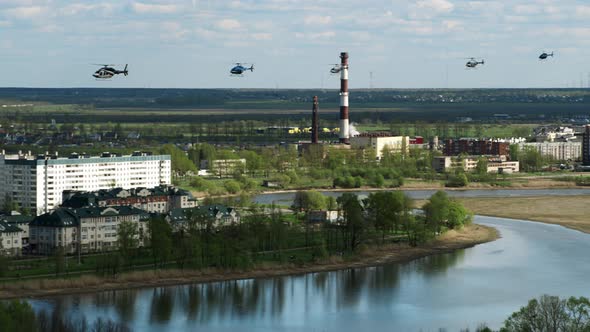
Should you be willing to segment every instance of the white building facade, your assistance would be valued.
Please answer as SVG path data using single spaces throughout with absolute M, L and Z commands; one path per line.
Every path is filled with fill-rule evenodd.
M 171 157 L 167 155 L 151 155 L 144 153 L 136 153 L 126 156 L 118 156 L 104 152 L 100 157 L 88 157 L 73 155 L 68 158 L 58 158 L 54 156 L 10 155 L 0 154 L 0 205 L 8 198 L 17 203 L 21 209 L 28 209 L 34 214 L 38 215 L 52 210 L 62 203 L 62 191 L 67 190 L 93 191 L 118 187 L 126 189 L 141 187 L 153 187 L 161 185 L 169 185 L 171 181 Z
M 565 160 L 563 161 L 571 160 L 573 161 L 581 159 L 582 155 L 582 142 L 538 142 L 534 143 L 519 143 L 519 149 L 522 150 L 526 147 L 532 147 L 539 151 L 540 155 L 549 156 L 556 160 Z
M 409 152 L 410 136 L 388 136 L 380 134 L 372 134 L 361 134 L 350 138 L 350 144 L 353 149 L 372 149 L 375 151 L 377 160 L 381 159 L 383 151 L 385 148 L 394 153 Z

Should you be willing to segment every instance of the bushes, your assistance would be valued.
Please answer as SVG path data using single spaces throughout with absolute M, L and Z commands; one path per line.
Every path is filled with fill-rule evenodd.
M 466 187 L 469 182 L 465 173 L 460 173 L 458 174 L 450 175 L 448 178 L 447 182 L 445 184 L 446 187 Z

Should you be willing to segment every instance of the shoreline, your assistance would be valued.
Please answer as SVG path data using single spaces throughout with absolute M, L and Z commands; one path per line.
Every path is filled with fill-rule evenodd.
M 505 187 L 474 183 L 465 187 L 424 186 L 416 185 L 417 186 L 407 185 L 401 187 L 387 188 L 366 187 L 354 188 L 333 188 L 329 187 L 325 188 L 320 187 L 291 189 L 267 190 L 256 192 L 245 193 L 254 196 L 261 195 L 282 194 L 295 193 L 299 191 L 337 192 L 355 192 L 364 191 L 368 192 L 391 191 L 412 191 L 431 190 L 435 191 L 440 190 L 446 191 L 489 190 L 544 190 L 583 189 L 590 189 L 590 186 L 580 186 L 570 182 L 560 182 L 557 184 L 553 183 L 552 185 L 543 184 L 535 185 L 514 185 Z M 194 197 L 198 199 L 206 198 L 207 194 L 203 192 L 191 191 Z M 209 196 L 212 198 L 235 197 L 240 195 L 228 195 L 223 195 Z
M 259 266 L 252 270 L 246 271 L 223 271 L 208 269 L 198 271 L 192 270 L 162 270 L 138 271 L 126 273 L 116 278 L 107 278 L 91 275 L 81 276 L 70 279 L 41 279 L 10 283 L 0 285 L 0 300 L 23 298 L 43 298 L 69 295 L 95 293 L 109 291 L 157 287 L 176 286 L 197 283 L 205 283 L 258 278 L 269 278 L 307 274 L 379 266 L 387 264 L 402 263 L 433 255 L 448 253 L 458 250 L 470 248 L 483 243 L 494 241 L 501 236 L 495 228 L 476 224 L 472 224 L 458 231 L 454 230 L 449 231 L 430 243 L 417 247 L 411 247 L 405 244 L 398 245 L 394 244 L 382 246 L 375 246 L 349 261 L 344 261 L 340 258 L 331 257 L 321 262 L 297 267 L 292 264 Z

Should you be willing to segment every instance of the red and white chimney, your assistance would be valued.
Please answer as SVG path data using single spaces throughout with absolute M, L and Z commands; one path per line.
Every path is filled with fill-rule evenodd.
M 341 60 L 341 69 L 340 104 L 340 125 L 339 142 L 343 144 L 350 144 L 349 139 L 350 136 L 349 131 L 349 108 L 348 75 L 348 52 L 341 52 L 340 56 Z

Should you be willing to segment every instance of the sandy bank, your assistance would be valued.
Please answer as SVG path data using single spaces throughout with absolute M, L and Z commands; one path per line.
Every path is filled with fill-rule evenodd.
M 483 215 L 507 218 L 528 220 L 561 225 L 573 229 L 587 233 L 590 233 L 590 195 L 582 195 L 578 196 L 559 196 L 525 197 L 483 198 L 458 198 L 468 209 L 479 215 Z
M 185 284 L 256 278 L 263 278 L 340 270 L 344 269 L 383 265 L 383 264 L 404 262 L 424 257 L 472 247 L 478 244 L 492 241 L 498 238 L 499 234 L 494 228 L 478 225 L 471 225 L 459 231 L 450 231 L 431 243 L 418 247 L 410 247 L 406 245 L 391 245 L 371 248 L 365 253 L 350 261 L 344 261 L 340 258 L 331 258 L 323 262 L 301 266 L 289 265 L 265 265 L 249 271 L 227 271 L 213 270 L 191 271 L 171 270 L 130 272 L 115 278 L 103 278 L 90 275 L 68 279 L 49 279 L 14 282 L 0 285 L 0 299 L 32 297 L 46 297 L 73 294 L 89 293 L 112 290 L 180 285 Z

